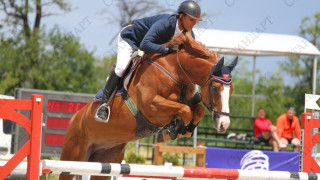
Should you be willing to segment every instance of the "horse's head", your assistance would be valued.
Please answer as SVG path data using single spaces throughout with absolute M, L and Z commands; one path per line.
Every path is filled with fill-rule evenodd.
M 209 78 L 206 83 L 202 88 L 201 92 L 202 100 L 209 111 L 211 112 L 215 127 L 219 133 L 224 133 L 228 128 L 230 123 L 229 110 L 229 98 L 231 94 L 233 89 L 231 77 L 231 72 L 237 64 L 238 57 L 228 66 L 224 66 L 224 58 L 221 58 L 212 68 Z
M 224 57 L 218 61 L 217 60 L 220 56 L 217 54 L 209 51 L 206 46 L 194 40 L 190 32 L 184 34 L 182 33 L 174 38 L 169 44 L 173 44 L 177 45 L 180 53 L 175 56 L 171 56 L 171 58 L 177 59 L 177 63 L 179 59 L 186 61 L 179 66 L 178 67 L 183 70 L 184 74 L 181 76 L 187 78 L 183 81 L 190 82 L 200 85 L 202 87 L 201 92 L 201 98 L 205 105 L 211 113 L 214 121 L 214 125 L 218 132 L 221 133 L 225 132 L 229 126 L 230 122 L 229 113 L 229 98 L 232 92 L 233 88 L 231 78 L 231 72 L 237 64 L 237 58 L 228 66 L 224 66 Z M 211 71 L 209 77 L 208 76 L 211 67 Z

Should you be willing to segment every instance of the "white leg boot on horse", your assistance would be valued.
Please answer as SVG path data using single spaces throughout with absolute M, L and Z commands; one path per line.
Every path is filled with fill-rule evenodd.
M 121 79 L 121 77 L 120 77 L 113 71 L 110 75 L 104 88 L 102 102 L 101 100 L 101 104 L 97 111 L 95 115 L 95 118 L 97 121 L 107 123 L 109 119 L 110 113 L 110 108 L 108 104 L 108 102 Z

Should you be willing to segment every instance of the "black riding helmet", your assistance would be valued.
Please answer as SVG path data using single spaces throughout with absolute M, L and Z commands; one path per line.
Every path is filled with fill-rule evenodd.
M 181 3 L 178 9 L 178 13 L 183 13 L 188 15 L 192 18 L 197 20 L 202 21 L 202 20 L 201 16 L 200 18 L 201 12 L 200 6 L 195 2 L 190 0 L 186 1 L 185 1 Z

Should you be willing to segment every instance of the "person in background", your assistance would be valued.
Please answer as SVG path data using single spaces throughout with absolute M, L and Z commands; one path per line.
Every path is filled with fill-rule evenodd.
M 286 111 L 288 112 L 281 115 L 277 118 L 277 133 L 280 139 L 281 143 L 286 145 L 291 144 L 294 146 L 295 146 L 294 151 L 296 152 L 300 150 L 300 137 L 301 139 L 300 129 L 301 129 L 298 117 L 296 116 L 295 115 L 295 109 L 292 107 L 291 107 Z M 286 151 L 286 146 L 285 148 L 281 148 L 281 151 Z M 293 130 L 295 134 L 295 135 L 294 139 L 293 137 Z
M 255 120 L 254 123 L 254 127 L 255 139 L 253 140 L 255 144 L 257 144 L 263 142 L 272 146 L 273 146 L 273 151 L 279 152 L 279 147 L 281 148 L 285 148 L 285 145 L 281 143 L 278 137 L 277 132 L 277 127 L 273 125 L 271 121 L 270 120 L 265 118 L 265 113 L 266 115 L 264 108 L 260 107 L 259 109 L 258 107 L 258 116 Z

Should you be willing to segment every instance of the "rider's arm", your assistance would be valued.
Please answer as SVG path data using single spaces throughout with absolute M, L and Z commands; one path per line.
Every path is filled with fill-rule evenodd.
M 164 36 L 162 35 L 168 32 L 167 28 L 164 22 L 165 21 L 159 21 L 154 24 L 151 27 L 144 37 L 140 45 L 140 47 L 138 48 L 147 53 L 166 53 L 166 46 L 161 44 L 156 44 L 157 40 L 163 38 Z

